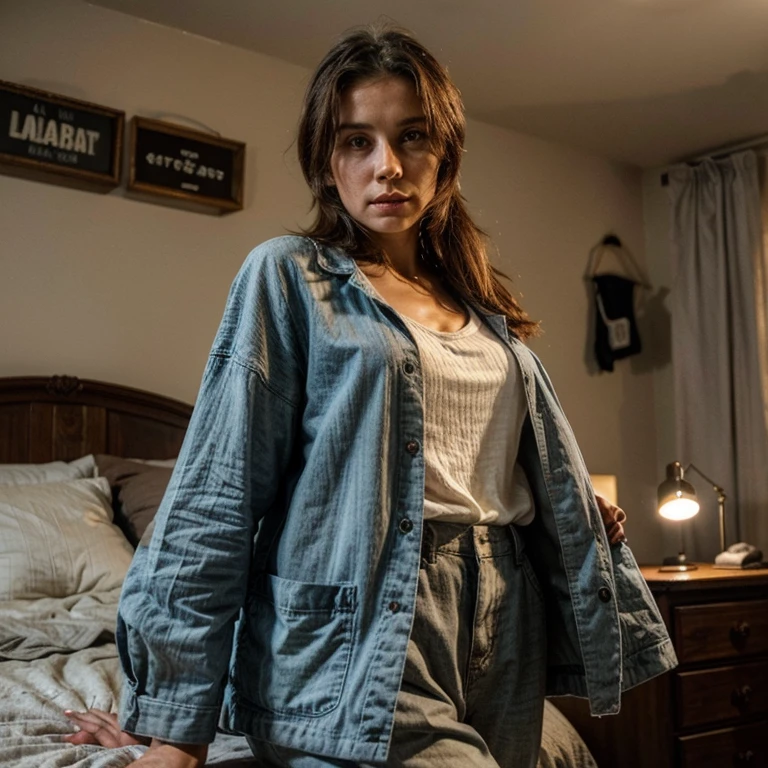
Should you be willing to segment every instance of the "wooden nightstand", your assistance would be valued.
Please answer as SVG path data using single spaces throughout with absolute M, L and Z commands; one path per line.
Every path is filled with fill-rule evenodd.
M 657 566 L 646 566 L 641 569 L 656 599 L 679 658 L 680 667 L 624 694 L 620 715 L 597 718 L 590 717 L 585 701 L 567 698 L 553 700 L 578 729 L 601 768 L 768 768 L 768 569 L 736 571 L 722 570 L 703 564 L 696 570 L 685 573 L 660 573 Z

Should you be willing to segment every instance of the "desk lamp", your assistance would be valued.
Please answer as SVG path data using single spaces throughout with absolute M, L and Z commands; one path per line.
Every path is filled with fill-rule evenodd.
M 692 469 L 707 482 L 711 484 L 718 497 L 720 533 L 720 551 L 725 550 L 725 513 L 724 508 L 726 497 L 723 489 L 700 471 L 695 465 L 690 464 L 684 470 L 680 463 L 676 461 L 666 465 L 666 479 L 658 487 L 658 513 L 667 519 L 678 521 L 689 519 L 696 515 L 700 508 L 694 487 L 684 479 L 685 473 Z M 680 551 L 677 556 L 664 559 L 661 571 L 685 571 L 697 569 L 696 565 L 688 561 L 684 553 L 682 531 L 681 527 L 680 536 Z

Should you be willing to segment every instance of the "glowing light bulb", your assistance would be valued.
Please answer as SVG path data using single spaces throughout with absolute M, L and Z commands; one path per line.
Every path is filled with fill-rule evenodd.
M 682 520 L 689 519 L 696 515 L 699 511 L 700 507 L 699 503 L 693 500 L 680 497 L 683 495 L 678 491 L 677 497 L 668 501 L 659 508 L 659 513 L 661 516 L 671 520 Z

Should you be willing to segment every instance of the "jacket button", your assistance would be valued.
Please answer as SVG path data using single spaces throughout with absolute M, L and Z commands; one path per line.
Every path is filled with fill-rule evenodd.
M 598 591 L 598 597 L 602 602 L 606 603 L 611 600 L 611 591 L 605 587 L 601 587 Z
M 407 518 L 405 518 L 400 521 L 399 525 L 399 529 L 401 533 L 405 534 L 410 533 L 413 529 L 413 524 L 411 520 Z
M 419 451 L 419 442 L 415 440 L 411 440 L 406 443 L 406 451 L 412 455 L 416 455 Z
M 410 362 L 406 362 L 403 367 L 404 371 L 407 375 L 412 375 L 415 371 L 415 366 Z
M 390 602 L 388 607 L 390 611 L 394 613 L 398 612 L 400 608 L 400 604 L 396 601 L 391 601 L 393 602 Z

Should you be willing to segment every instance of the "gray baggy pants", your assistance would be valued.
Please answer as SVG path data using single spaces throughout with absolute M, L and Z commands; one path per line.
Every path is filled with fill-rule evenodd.
M 543 714 L 546 665 L 546 635 L 542 593 L 514 526 L 468 526 L 425 522 L 416 611 L 396 713 L 387 768 L 535 768 L 539 751 Z M 261 765 L 277 768 L 352 768 L 357 764 L 252 741 L 251 746 Z

